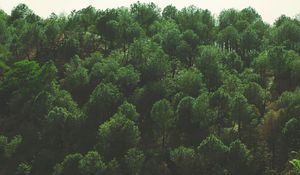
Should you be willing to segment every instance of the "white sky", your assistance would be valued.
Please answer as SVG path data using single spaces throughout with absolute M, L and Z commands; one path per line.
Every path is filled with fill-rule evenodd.
M 239 10 L 250 6 L 256 9 L 258 13 L 262 16 L 263 20 L 271 24 L 282 14 L 292 17 L 300 13 L 300 0 L 172 0 L 174 1 L 168 0 L 140 0 L 140 2 L 153 2 L 157 5 L 162 9 L 166 6 L 170 4 L 174 5 L 179 9 L 186 7 L 190 5 L 194 5 L 200 8 L 210 10 L 214 15 L 218 15 L 223 9 L 234 8 Z M 0 0 L 0 9 L 4 10 L 6 13 L 10 14 L 12 8 L 20 3 L 24 3 L 28 5 L 35 13 L 42 17 L 46 18 L 53 12 L 57 14 L 63 13 L 68 14 L 73 10 L 78 10 L 86 7 L 91 5 L 98 9 L 114 8 L 122 6 L 128 7 L 138 0 Z

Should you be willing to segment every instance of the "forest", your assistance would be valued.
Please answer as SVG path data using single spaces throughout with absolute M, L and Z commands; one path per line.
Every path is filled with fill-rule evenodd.
M 0 175 L 300 175 L 300 17 L 279 16 L 273 24 L 266 23 L 254 8 L 248 7 L 241 10 L 231 9 L 224 10 L 217 16 L 207 10 L 194 6 L 178 9 L 170 4 L 162 9 L 153 3 L 136 2 L 129 7 L 99 10 L 91 6 L 73 11 L 68 15 L 52 13 L 48 18 L 42 18 L 37 15 L 25 4 L 20 4 L 13 8 L 10 15 L 0 9 Z

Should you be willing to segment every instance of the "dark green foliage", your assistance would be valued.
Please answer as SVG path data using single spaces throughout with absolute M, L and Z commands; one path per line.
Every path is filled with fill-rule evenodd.
M 155 131 L 154 131 L 158 141 L 162 148 L 165 148 L 168 142 L 168 138 L 170 130 L 173 127 L 175 119 L 174 112 L 172 108 L 170 102 L 165 99 L 164 99 L 154 103 L 151 112 L 151 119 L 153 120 L 154 124 Z
M 66 156 L 62 162 L 58 164 L 54 167 L 53 175 L 66 175 L 70 174 L 79 175 L 81 174 L 79 168 L 79 164 L 80 160 L 84 157 L 81 154 L 77 153 L 73 154 L 71 154 Z
M 100 83 L 93 91 L 87 104 L 87 111 L 88 117 L 92 119 L 93 122 L 97 121 L 98 124 L 105 121 L 107 119 L 112 116 L 113 113 L 116 112 L 117 107 L 121 104 L 122 100 L 122 94 L 121 94 L 116 86 L 110 83 Z
M 9 15 L 0 9 L 0 174 L 37 175 L 194 175 L 202 174 L 213 175 L 253 175 L 276 174 L 288 175 L 299 174 L 300 146 L 300 30 L 299 14 L 295 19 L 282 15 L 272 25 L 266 24 L 256 10 L 250 7 L 241 10 L 225 9 L 216 18 L 210 11 L 194 6 L 185 7 L 181 9 L 171 5 L 161 9 L 153 3 L 136 2 L 129 7 L 99 10 L 91 6 L 73 11 L 67 16 L 52 13 L 48 18 L 44 19 L 38 16 L 25 4 L 20 4 L 13 8 Z
M 127 153 L 124 157 L 124 161 L 126 166 L 127 172 L 127 173 L 132 175 L 136 175 L 140 174 L 142 167 L 144 163 L 145 157 L 143 152 L 142 151 L 135 148 L 130 148 Z
M 216 137 L 216 136 L 212 135 L 202 141 L 200 145 L 198 147 L 199 156 L 200 160 L 199 161 L 201 168 L 201 173 L 206 174 L 208 173 L 213 174 L 222 174 L 226 173 L 226 169 L 225 169 L 224 165 L 226 162 L 226 155 L 229 150 L 229 148 L 220 140 Z
M 240 140 L 235 140 L 237 141 L 232 142 L 229 147 L 228 158 L 229 169 L 231 173 L 231 174 L 236 175 L 243 173 L 244 174 L 252 174 L 253 172 L 253 157 L 250 151 L 250 150 L 247 149 L 246 145 L 241 142 Z M 233 160 L 238 160 L 236 161 L 231 161 Z
M 195 69 L 191 69 L 187 70 L 182 70 L 179 72 L 178 73 L 175 78 L 176 78 L 176 85 L 178 86 L 178 90 L 184 94 L 184 95 L 188 95 L 193 97 L 197 97 L 201 91 L 205 91 L 205 85 L 203 81 L 203 77 L 200 71 L 199 71 Z
M 100 125 L 98 131 L 98 143 L 96 147 L 98 151 L 104 155 L 105 160 L 111 160 L 114 158 L 119 158 L 125 155 L 125 153 L 129 150 L 127 149 L 133 148 L 138 145 L 138 144 L 140 140 L 140 132 L 138 128 L 133 121 L 130 120 L 121 114 L 117 114 L 108 121 Z
M 222 56 L 222 54 L 220 50 L 218 48 L 210 46 L 205 46 L 198 49 L 200 50 L 200 54 L 199 57 L 196 58 L 196 64 L 197 68 L 201 71 L 204 76 L 205 81 L 207 86 L 210 91 L 213 91 L 217 89 L 221 85 L 221 81 L 222 75 L 219 62 Z
M 189 174 L 193 174 L 194 169 L 195 167 L 196 155 L 195 151 L 191 148 L 187 148 L 182 146 L 177 148 L 176 148 L 170 152 L 170 159 L 174 162 L 177 167 L 178 174 L 182 175 Z

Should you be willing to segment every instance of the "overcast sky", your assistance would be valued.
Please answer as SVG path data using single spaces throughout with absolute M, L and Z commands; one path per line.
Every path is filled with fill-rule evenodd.
M 194 5 L 200 8 L 210 10 L 214 15 L 218 15 L 223 9 L 234 8 L 239 10 L 250 6 L 256 9 L 258 13 L 262 16 L 263 20 L 271 24 L 275 21 L 274 20 L 282 14 L 292 17 L 300 13 L 300 0 L 172 0 L 154 0 L 150 1 L 144 0 L 140 0 L 140 2 L 153 2 L 161 8 L 163 8 L 167 5 L 171 4 L 175 6 L 179 9 L 186 7 L 190 5 Z M 0 0 L 0 9 L 4 10 L 9 15 L 13 7 L 20 3 L 24 3 L 28 5 L 35 13 L 42 17 L 46 18 L 53 12 L 57 14 L 63 13 L 68 14 L 73 10 L 78 10 L 91 5 L 99 9 L 114 8 L 122 6 L 128 7 L 138 0 Z

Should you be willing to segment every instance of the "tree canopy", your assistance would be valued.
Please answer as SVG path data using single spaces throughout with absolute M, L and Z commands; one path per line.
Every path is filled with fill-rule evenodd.
M 9 15 L 0 9 L 0 174 L 33 175 L 196 175 L 200 174 L 215 175 L 290 175 L 299 174 L 300 168 L 300 16 L 294 18 L 282 15 L 272 24 L 267 24 L 253 7 L 238 9 L 224 9 L 217 17 L 208 10 L 193 6 L 177 9 L 174 5 L 169 5 L 162 9 L 153 3 L 136 2 L 129 7 L 122 7 L 110 9 L 97 9 L 91 6 L 73 11 L 68 15 L 52 13 L 48 18 L 41 18 L 25 4 L 20 4 L 13 8 Z

